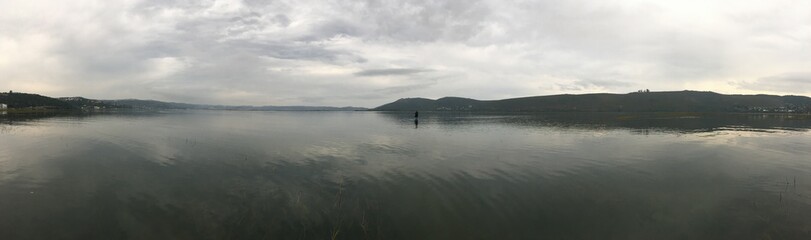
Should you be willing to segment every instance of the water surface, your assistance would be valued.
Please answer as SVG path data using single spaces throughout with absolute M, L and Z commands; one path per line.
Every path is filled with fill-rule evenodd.
M 411 113 L 361 112 L 281 112 L 181 111 L 176 112 L 48 116 L 0 116 L 0 239 L 473 239 L 811 239 L 811 133 L 811 117 L 798 115 L 644 114 L 504 114 L 422 113 L 417 125 Z

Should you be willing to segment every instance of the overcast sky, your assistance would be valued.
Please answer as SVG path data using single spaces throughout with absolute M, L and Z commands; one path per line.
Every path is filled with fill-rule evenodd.
M 121 1 L 99 0 L 1 0 L 0 5 L 0 88 L 53 96 L 82 96 L 99 99 L 134 98 L 209 104 L 255 105 L 321 105 L 373 107 L 405 97 L 429 97 L 455 96 L 488 99 L 568 93 L 627 92 L 648 88 L 653 91 L 690 89 L 732 93 L 758 93 L 811 95 L 811 1 L 748 1 L 681 0 L 677 1 L 547 0 L 521 1 L 481 0 L 416 1 L 242 0 L 129 0 Z

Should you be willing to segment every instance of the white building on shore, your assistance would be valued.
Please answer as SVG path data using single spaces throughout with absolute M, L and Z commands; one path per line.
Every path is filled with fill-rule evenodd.
M 0 109 L 7 109 L 8 108 L 7 104 L 0 103 Z

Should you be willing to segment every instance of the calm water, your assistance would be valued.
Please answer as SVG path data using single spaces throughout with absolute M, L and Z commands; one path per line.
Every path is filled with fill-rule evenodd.
M 409 113 L 343 112 L 262 112 L 194 111 L 140 114 L 110 114 L 86 116 L 0 116 L 0 239 L 555 239 L 811 239 L 811 119 L 806 116 L 714 115 L 709 116 L 602 114 L 488 115 L 423 113 L 417 126 Z

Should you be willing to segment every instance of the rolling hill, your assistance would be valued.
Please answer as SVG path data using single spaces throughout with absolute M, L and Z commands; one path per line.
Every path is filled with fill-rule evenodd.
M 127 109 L 150 110 L 187 109 L 210 110 L 231 110 L 254 111 L 349 111 L 368 110 L 365 108 L 351 107 L 309 106 L 239 106 L 217 105 L 210 105 L 166 102 L 151 100 L 128 99 L 116 100 L 102 100 L 90 99 L 82 97 L 69 97 L 53 98 L 36 94 L 11 92 L 0 93 L 0 103 L 6 104 L 8 109 L 75 110 Z
M 691 91 L 673 91 L 671 92 L 645 92 L 622 94 L 610 94 L 606 93 L 573 95 L 568 94 L 517 98 L 498 100 L 479 100 L 455 97 L 447 97 L 434 100 L 422 98 L 406 98 L 372 109 L 379 111 L 459 111 L 508 112 L 809 112 L 811 108 L 811 98 L 800 96 L 752 95 L 728 95 L 711 92 Z
M 75 107 L 69 103 L 61 100 L 36 94 L 11 92 L 0 93 L 0 103 L 6 104 L 8 108 L 15 109 L 20 109 L 24 108 L 33 109 L 75 109 Z

